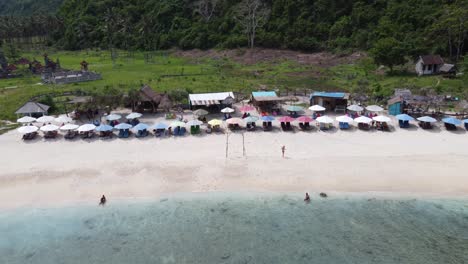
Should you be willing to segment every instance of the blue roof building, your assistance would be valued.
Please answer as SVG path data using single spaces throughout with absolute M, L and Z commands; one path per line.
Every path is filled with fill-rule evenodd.
M 328 110 L 326 111 L 344 112 L 346 111 L 347 103 L 348 98 L 349 100 L 349 95 L 348 93 L 340 92 L 313 92 L 310 96 L 310 105 L 319 105 L 324 107 Z

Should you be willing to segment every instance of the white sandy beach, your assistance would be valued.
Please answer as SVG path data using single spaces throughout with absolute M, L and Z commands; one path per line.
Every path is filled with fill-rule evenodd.
M 10 208 L 24 206 L 52 206 L 80 202 L 96 202 L 103 193 L 110 199 L 145 198 L 157 198 L 171 193 L 223 191 L 296 192 L 375 192 L 407 195 L 462 196 L 468 195 L 468 134 L 461 130 L 456 133 L 437 128 L 432 132 L 419 129 L 404 130 L 397 128 L 392 132 L 338 131 L 322 132 L 315 130 L 311 132 L 262 132 L 245 132 L 245 158 L 242 147 L 242 133 L 237 132 L 229 135 L 228 159 L 226 156 L 226 134 L 162 138 L 148 137 L 144 139 L 132 138 L 103 140 L 99 139 L 66 141 L 62 138 L 55 140 L 46 140 L 42 138 L 32 142 L 23 142 L 17 130 L 0 136 L 0 208 Z M 286 159 L 281 158 L 281 145 L 286 145 Z

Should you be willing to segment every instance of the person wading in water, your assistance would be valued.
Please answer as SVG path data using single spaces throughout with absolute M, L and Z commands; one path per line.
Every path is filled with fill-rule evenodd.
M 102 197 L 101 197 L 99 205 L 104 206 L 106 204 L 107 200 L 105 196 L 103 194 Z

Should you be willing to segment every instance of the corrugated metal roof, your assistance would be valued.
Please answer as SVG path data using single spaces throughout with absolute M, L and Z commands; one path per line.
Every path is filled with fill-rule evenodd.
M 219 93 L 207 93 L 193 94 L 189 94 L 189 99 L 191 104 L 194 105 L 210 105 L 219 104 L 228 97 L 235 98 L 233 92 L 223 92 Z
M 342 92 L 315 92 L 311 94 L 310 98 L 317 97 L 321 97 L 338 98 L 344 98 L 346 94 Z
M 275 91 L 259 91 L 255 92 L 252 92 L 252 96 L 255 98 L 260 97 L 277 97 L 277 95 Z
M 437 64 L 435 65 L 443 64 L 444 62 L 440 55 L 423 55 L 425 56 L 421 56 L 421 58 L 424 64 L 427 65 L 432 65 Z
M 28 102 L 25 104 L 14 113 L 17 114 L 21 114 L 40 113 L 46 113 L 50 106 L 45 105 L 40 103 L 34 102 Z

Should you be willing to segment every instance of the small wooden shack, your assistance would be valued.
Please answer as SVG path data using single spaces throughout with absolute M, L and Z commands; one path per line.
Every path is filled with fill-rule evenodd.
M 319 105 L 326 108 L 327 111 L 344 112 L 345 112 L 347 105 L 349 97 L 349 93 L 339 92 L 313 92 L 310 96 L 310 105 Z
M 255 91 L 257 92 L 252 92 L 252 98 L 251 98 L 253 105 L 254 105 L 265 111 L 269 111 L 276 110 L 279 108 L 277 104 L 283 100 L 283 99 L 279 97 L 278 96 L 275 91 Z
M 49 110 L 50 106 L 36 102 L 31 101 L 26 103 L 14 113 L 18 115 L 16 116 L 31 116 L 36 117 L 40 116 L 47 115 Z

